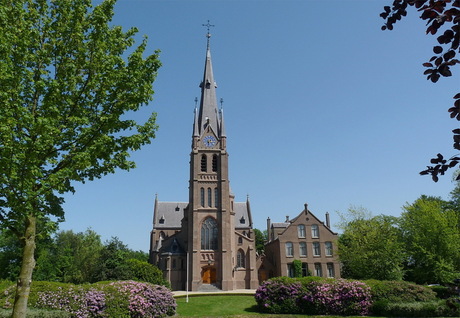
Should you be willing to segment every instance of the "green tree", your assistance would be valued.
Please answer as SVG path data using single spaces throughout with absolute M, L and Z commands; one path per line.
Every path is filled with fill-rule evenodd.
M 21 253 L 21 247 L 19 242 L 15 236 L 9 233 L 8 229 L 2 229 L 0 232 L 0 279 L 4 279 L 14 281 L 17 277 L 19 273 L 20 269 Z
M 422 196 L 413 203 L 404 207 L 404 211 L 401 216 L 401 228 L 403 232 L 403 237 L 409 257 L 408 268 L 408 279 L 415 282 L 423 284 L 428 283 L 449 283 L 460 270 L 460 229 L 458 225 L 458 217 L 456 212 L 448 207 L 447 203 L 439 198 L 433 197 Z
M 130 251 L 126 245 L 116 237 L 112 237 L 110 240 L 105 243 L 101 251 L 100 256 L 98 260 L 97 269 L 94 276 L 92 280 L 93 282 L 97 281 L 116 280 L 123 280 L 130 279 L 131 275 L 130 268 L 126 261 L 127 261 L 130 253 Z
M 457 53 L 460 53 L 460 29 L 459 25 L 460 17 L 460 0 L 393 0 L 392 6 L 385 6 L 384 11 L 379 15 L 386 20 L 381 30 L 392 30 L 395 23 L 407 15 L 407 11 L 410 7 L 414 7 L 421 13 L 420 18 L 426 22 L 427 27 L 426 34 L 435 35 L 440 30 L 445 31 L 437 37 L 437 43 L 433 48 L 434 55 L 423 66 L 427 68 L 424 72 L 428 79 L 435 83 L 442 77 L 448 77 L 452 76 L 452 67 L 460 63 L 458 59 L 455 58 Z M 437 154 L 436 158 L 431 159 L 432 166 L 428 166 L 426 170 L 419 173 L 423 175 L 431 175 L 434 181 L 438 182 L 438 175 L 443 175 L 448 169 L 456 166 L 460 161 L 460 157 L 458 154 L 448 159 L 444 159 L 443 155 Z M 449 108 L 450 117 L 460 121 L 460 92 L 454 96 L 454 101 L 453 106 Z M 460 127 L 453 130 L 454 149 L 460 150 Z M 460 173 L 456 178 L 460 181 Z
M 342 264 L 342 276 L 346 278 L 363 279 L 396 280 L 401 280 L 404 274 L 403 267 L 405 259 L 404 247 L 401 240 L 400 231 L 397 226 L 397 218 L 389 216 L 381 215 L 372 217 L 368 211 L 361 209 L 350 208 L 348 219 L 342 221 L 341 227 L 344 233 L 339 236 L 338 245 L 338 251 L 339 259 Z
M 78 284 L 90 282 L 97 269 L 97 263 L 103 246 L 99 235 L 90 228 L 84 232 L 74 233 L 72 230 L 59 232 L 48 249 L 42 251 L 38 256 L 36 270 L 34 274 L 37 279 L 55 281 Z
M 136 28 L 124 32 L 121 27 L 110 25 L 116 0 L 106 0 L 93 9 L 91 0 L 0 0 L 0 102 L 2 109 L 0 116 L 0 226 L 9 228 L 20 240 L 22 247 L 22 258 L 13 313 L 13 317 L 25 317 L 32 274 L 35 265 L 36 223 L 46 215 L 63 216 L 61 194 L 74 190 L 71 184 L 102 177 L 119 169 L 128 170 L 135 165 L 129 159 L 129 153 L 151 142 L 157 128 L 154 114 L 142 125 L 130 119 L 130 115 L 151 100 L 153 92 L 152 86 L 160 64 L 157 53 L 144 57 L 147 43 L 145 38 L 137 47 L 133 47 Z
M 260 255 L 264 253 L 265 248 L 265 244 L 267 240 L 266 235 L 264 235 L 264 233 L 258 229 L 254 229 L 255 239 L 256 248 L 256 252 Z

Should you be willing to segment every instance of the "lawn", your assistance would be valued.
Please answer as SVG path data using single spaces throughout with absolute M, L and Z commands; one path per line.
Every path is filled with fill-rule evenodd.
M 209 295 L 204 296 L 197 296 L 189 297 L 189 302 L 187 303 L 185 297 L 175 298 L 178 305 L 177 310 L 177 317 L 192 317 L 213 318 L 217 317 L 248 318 L 262 317 L 267 318 L 284 317 L 282 318 L 295 317 L 313 317 L 315 316 L 297 315 L 283 315 L 263 314 L 256 312 L 256 303 L 253 295 Z M 326 316 L 320 316 L 323 318 Z M 333 316 L 327 316 L 330 318 Z

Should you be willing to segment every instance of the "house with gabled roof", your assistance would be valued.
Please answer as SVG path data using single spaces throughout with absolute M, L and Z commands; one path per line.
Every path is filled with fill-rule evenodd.
M 330 225 L 329 214 L 326 212 L 326 222 L 323 222 L 314 215 L 308 208 L 307 204 L 304 204 L 304 210 L 292 220 L 287 216 L 285 222 L 272 223 L 269 217 L 267 220 L 267 231 L 268 241 L 265 247 L 265 254 L 258 263 L 259 279 L 264 280 L 271 277 L 282 276 L 295 277 L 293 261 L 298 259 L 302 265 L 302 276 L 340 277 L 340 265 L 338 261 L 336 249 L 337 244 L 338 234 L 331 230 Z

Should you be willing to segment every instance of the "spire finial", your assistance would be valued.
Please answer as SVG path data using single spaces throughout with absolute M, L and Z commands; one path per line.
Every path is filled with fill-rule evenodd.
M 207 27 L 207 36 L 206 34 L 207 40 L 207 49 L 209 49 L 210 45 L 210 38 L 211 36 L 210 31 L 210 27 L 214 27 L 215 25 L 210 24 L 210 20 L 207 20 L 207 24 L 203 24 L 201 25 Z

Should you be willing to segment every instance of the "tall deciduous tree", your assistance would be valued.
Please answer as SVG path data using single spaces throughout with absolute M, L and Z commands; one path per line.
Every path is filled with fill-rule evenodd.
M 435 83 L 439 80 L 441 76 L 446 77 L 452 76 L 452 67 L 460 63 L 456 56 L 460 51 L 460 0 L 394 0 L 392 6 L 385 6 L 384 11 L 379 15 L 386 21 L 381 30 L 392 30 L 395 23 L 407 15 L 407 11 L 409 7 L 414 7 L 421 13 L 420 18 L 426 21 L 427 28 L 426 33 L 431 35 L 440 34 L 437 38 L 437 43 L 433 48 L 434 55 L 426 62 L 422 65 L 427 68 L 424 73 L 428 79 Z M 438 180 L 438 175 L 443 175 L 448 169 L 456 166 L 460 161 L 460 155 L 456 155 L 446 160 L 443 155 L 439 154 L 435 158 L 431 159 L 432 166 L 428 166 L 426 170 L 419 172 L 423 175 L 429 174 L 435 182 Z M 454 96 L 454 103 L 449 109 L 450 117 L 460 121 L 460 92 Z M 460 127 L 453 130 L 454 149 L 460 150 Z M 456 178 L 460 181 L 460 173 Z
M 460 230 L 457 213 L 449 207 L 447 203 L 439 198 L 433 197 L 422 196 L 412 204 L 404 206 L 404 211 L 401 216 L 401 228 L 403 231 L 403 239 L 405 243 L 407 252 L 410 256 L 408 266 L 408 279 L 420 283 L 451 283 L 456 273 L 460 272 Z
M 147 43 L 145 38 L 137 47 L 132 48 L 137 30 L 133 28 L 125 32 L 121 27 L 110 25 L 116 0 L 106 0 L 93 8 L 90 0 L 0 0 L 0 124 L 0 219 L 2 227 L 7 227 L 17 235 L 23 247 L 22 262 L 14 308 L 14 317 L 25 317 L 28 297 L 35 262 L 34 257 L 37 219 L 41 219 L 48 215 L 63 216 L 61 193 L 73 191 L 72 182 L 82 182 L 113 173 L 118 169 L 130 170 L 135 164 L 129 160 L 129 151 L 134 151 L 151 142 L 157 128 L 154 113 L 145 123 L 139 124 L 129 118 L 130 114 L 149 102 L 153 93 L 152 85 L 159 67 L 158 52 L 144 57 Z
M 403 267 L 405 259 L 404 247 L 400 238 L 400 231 L 397 226 L 397 218 L 389 216 L 382 215 L 371 217 L 367 211 L 362 211 L 351 208 L 347 219 L 342 221 L 341 227 L 344 232 L 340 236 L 338 242 L 338 252 L 340 261 L 342 264 L 342 275 L 347 278 L 362 279 L 401 280 L 404 274 Z

